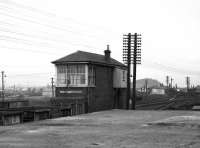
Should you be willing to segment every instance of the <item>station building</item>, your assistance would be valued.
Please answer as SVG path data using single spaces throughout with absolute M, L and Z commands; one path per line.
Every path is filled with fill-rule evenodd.
M 56 77 L 55 96 L 54 101 L 61 104 L 61 106 L 68 104 L 70 104 L 72 108 L 72 115 L 77 114 L 92 112 L 103 110 L 114 109 L 112 108 L 122 109 L 126 107 L 126 90 L 127 84 L 126 80 L 127 74 L 127 67 L 123 64 L 116 60 L 110 57 L 111 53 L 108 45 L 106 50 L 104 51 L 104 55 L 97 54 L 83 51 L 78 51 L 52 62 L 55 66 L 56 72 Z

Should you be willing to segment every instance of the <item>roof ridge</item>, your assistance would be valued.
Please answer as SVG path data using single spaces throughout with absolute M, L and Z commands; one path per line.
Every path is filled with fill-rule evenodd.
M 106 55 L 94 53 L 80 50 L 76 50 L 78 51 L 72 53 L 57 60 L 52 62 L 52 63 L 56 64 L 54 63 L 71 62 L 69 61 L 74 62 L 76 61 L 77 62 L 89 61 L 102 63 L 110 65 L 123 66 L 123 67 L 126 66 L 122 63 L 118 61 L 111 57 L 110 56 L 110 60 L 109 62 L 104 58 L 105 56 Z
M 91 52 L 79 50 L 77 50 L 77 52 L 81 52 L 91 54 L 97 55 L 104 56 L 103 54 L 99 54 Z

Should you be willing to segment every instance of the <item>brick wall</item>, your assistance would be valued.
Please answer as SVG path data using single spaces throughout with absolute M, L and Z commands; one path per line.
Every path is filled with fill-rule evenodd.
M 93 112 L 95 111 L 112 109 L 113 108 L 114 98 L 113 80 L 113 68 L 104 66 L 96 66 L 96 86 L 92 88 L 89 88 L 89 112 Z

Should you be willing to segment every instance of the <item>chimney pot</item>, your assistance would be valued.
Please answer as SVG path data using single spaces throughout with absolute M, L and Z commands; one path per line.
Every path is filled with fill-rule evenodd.
M 110 59 L 110 55 L 111 51 L 109 49 L 109 45 L 107 45 L 107 49 L 105 51 L 104 49 L 105 59 L 107 61 L 111 60 Z

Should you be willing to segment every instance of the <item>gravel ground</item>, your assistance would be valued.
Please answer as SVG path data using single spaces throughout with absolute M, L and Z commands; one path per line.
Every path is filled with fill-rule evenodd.
M 28 123 L 17 125 L 0 127 L 0 148 L 200 148 L 200 112 L 188 111 L 136 111 L 114 110 L 106 111 L 70 117 L 67 117 Z

